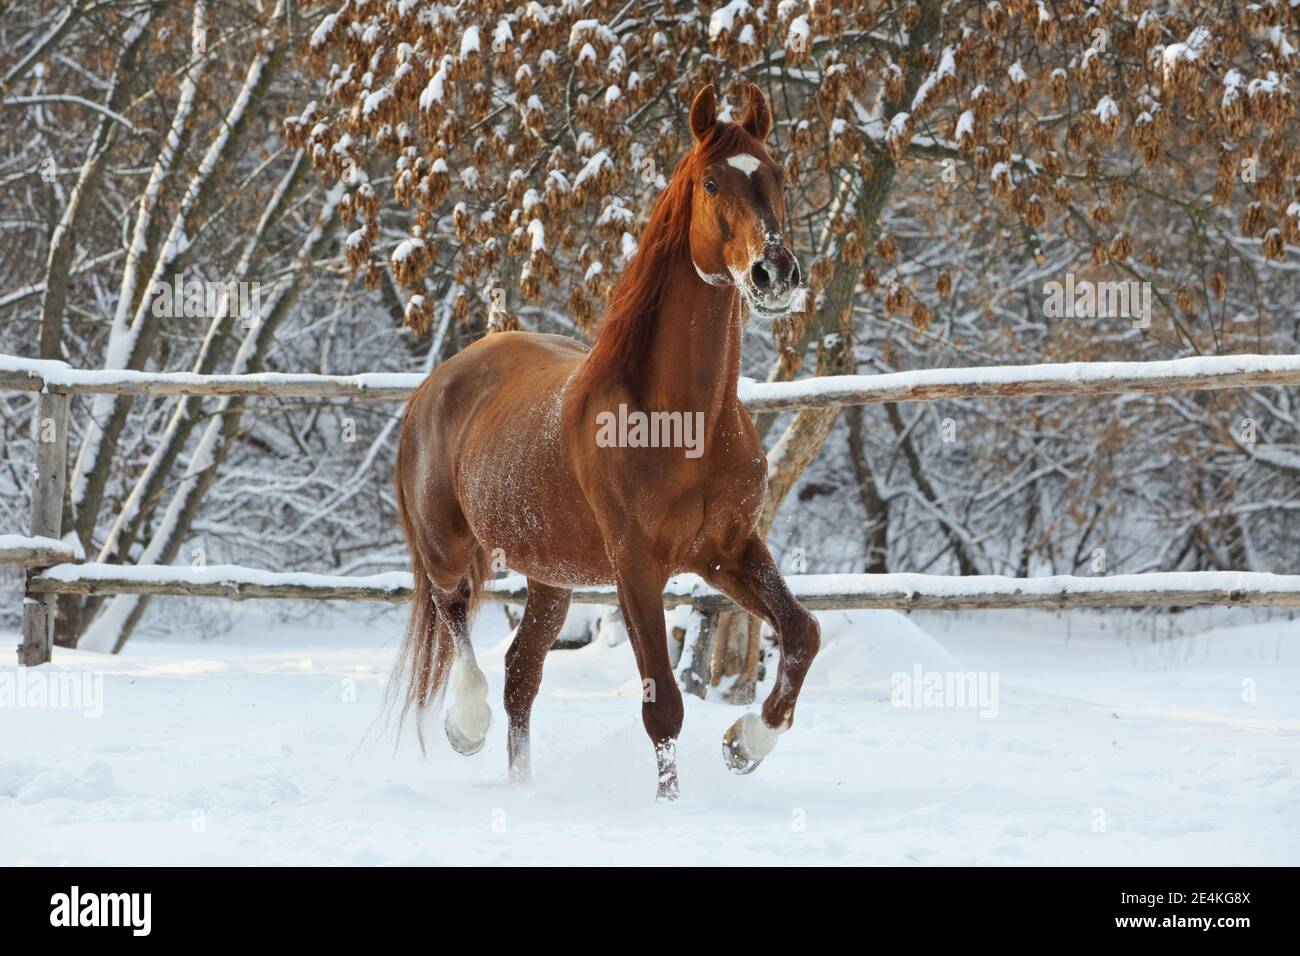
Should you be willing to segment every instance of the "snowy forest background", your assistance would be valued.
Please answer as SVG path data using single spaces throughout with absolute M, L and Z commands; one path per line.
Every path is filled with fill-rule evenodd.
M 658 190 L 689 142 L 684 120 L 691 93 L 710 80 L 737 113 L 742 82 L 759 82 L 775 108 L 772 150 L 792 178 L 795 248 L 814 291 L 808 313 L 747 336 L 744 374 L 760 380 L 842 372 L 1295 351 L 1300 332 L 1300 194 L 1294 94 L 1299 7 L 1281 0 L 1242 4 L 1145 0 L 957 2 L 591 2 L 175 2 L 14 0 L 0 10 L 0 353 L 65 360 L 76 368 L 344 373 L 425 370 L 483 334 L 513 326 L 589 338 Z M 767 446 L 794 449 L 776 477 L 770 543 L 784 565 L 802 556 L 804 570 L 1080 575 L 1157 570 L 1300 571 L 1300 413 L 1294 393 L 1281 388 L 1143 396 L 932 402 L 758 417 Z M 394 403 L 100 398 L 73 405 L 71 500 L 63 526 L 103 561 L 217 563 L 358 575 L 407 567 L 391 484 L 400 407 Z M 216 316 L 156 317 L 147 294 L 152 278 L 177 276 L 260 283 L 261 323 Z M 1048 317 L 1042 286 L 1070 274 L 1081 280 L 1151 282 L 1154 302 L 1148 329 L 1124 317 Z M 0 531 L 26 529 L 34 395 L 0 395 Z M 73 644 L 102 606 L 93 598 L 61 599 L 58 640 Z M 221 606 L 145 601 L 124 628 L 185 613 L 219 619 Z M 0 626 L 17 625 L 21 576 L 3 571 Z

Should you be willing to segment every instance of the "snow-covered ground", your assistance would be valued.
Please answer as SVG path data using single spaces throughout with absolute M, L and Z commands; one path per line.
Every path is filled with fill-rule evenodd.
M 487 747 L 472 759 L 454 754 L 439 734 L 425 759 L 413 743 L 375 735 L 384 681 L 401 626 L 401 613 L 322 609 L 308 624 L 279 624 L 267 604 L 239 607 L 236 627 L 220 639 L 137 639 L 120 658 L 57 650 L 58 666 L 83 675 L 81 707 L 52 708 L 17 699 L 16 668 L 0 668 L 0 864 L 426 864 L 443 863 L 1294 864 L 1300 861 L 1300 621 L 1265 620 L 1259 612 L 1217 610 L 1152 618 L 1030 612 L 934 613 L 824 612 L 824 648 L 803 695 L 795 726 L 755 774 L 736 778 L 723 767 L 719 743 L 738 708 L 688 698 L 680 755 L 683 798 L 673 806 L 654 803 L 654 759 L 640 722 L 640 686 L 627 643 L 552 653 L 534 715 L 534 783 L 508 784 L 500 696 L 507 627 L 499 608 L 485 608 L 474 635 L 492 690 L 494 722 Z M 890 701 L 910 690 L 892 675 L 918 676 L 970 673 L 983 698 L 906 708 Z

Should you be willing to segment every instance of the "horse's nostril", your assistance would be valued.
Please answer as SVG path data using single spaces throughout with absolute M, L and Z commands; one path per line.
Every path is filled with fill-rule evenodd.
M 760 289 L 767 289 L 771 283 L 771 278 L 762 263 L 756 262 L 751 269 L 751 277 L 755 285 Z
M 792 286 L 798 286 L 801 282 L 801 274 L 799 265 L 797 260 L 792 260 L 791 283 Z

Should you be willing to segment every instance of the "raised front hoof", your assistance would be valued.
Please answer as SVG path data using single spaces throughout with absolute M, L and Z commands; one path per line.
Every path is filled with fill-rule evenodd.
M 454 750 L 458 753 L 465 756 L 471 756 L 479 752 L 486 743 L 488 726 L 490 728 L 490 709 L 488 709 L 482 734 L 476 738 L 464 734 L 455 721 L 451 712 L 447 713 L 444 724 L 447 739 Z
M 746 728 L 755 715 L 747 714 L 735 722 L 724 734 L 723 745 L 724 762 L 730 771 L 738 775 L 750 774 L 761 764 L 766 754 L 760 756 L 753 753 L 746 742 Z

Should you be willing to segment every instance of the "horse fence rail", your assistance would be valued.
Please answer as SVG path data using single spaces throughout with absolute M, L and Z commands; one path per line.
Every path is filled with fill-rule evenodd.
M 857 609 L 893 609 L 906 610 L 1127 608 L 1156 606 L 1185 607 L 1210 605 L 1300 607 L 1300 575 L 1281 575 L 1264 572 L 1203 572 L 1159 572 L 1089 577 L 1063 575 L 1017 578 L 997 575 L 955 576 L 907 573 L 859 574 L 791 574 L 785 578 L 795 596 L 810 610 Z M 266 599 L 358 600 L 403 603 L 409 599 L 413 581 L 407 571 L 364 576 L 271 572 L 231 565 L 203 567 L 64 563 L 34 573 L 28 587 L 36 595 L 70 594 L 100 596 L 123 594 L 215 597 L 233 600 Z M 706 613 L 743 610 L 728 597 L 692 574 L 671 577 L 662 597 L 666 608 L 686 605 Z M 495 603 L 522 604 L 527 600 L 526 579 L 514 574 L 485 582 L 482 598 Z M 580 604 L 617 605 L 618 597 L 614 586 L 575 587 L 571 601 Z
M 949 399 L 1175 392 L 1300 384 L 1300 355 L 1229 355 L 1185 358 L 1152 362 L 1090 362 L 948 368 L 863 375 L 826 376 L 786 382 L 759 382 L 742 378 L 738 391 L 742 404 L 751 411 L 776 411 L 806 408 Z M 125 396 L 227 396 L 405 401 L 425 377 L 416 373 L 369 373 L 343 376 L 275 373 L 209 375 L 131 371 L 80 371 L 59 362 L 30 360 L 0 354 L 0 391 L 106 394 Z
M 50 661 L 55 597 L 60 594 L 108 595 L 119 594 L 207 596 L 231 599 L 406 600 L 411 582 L 405 572 L 363 577 L 274 573 L 233 566 L 202 568 L 84 564 L 76 548 L 60 540 L 67 467 L 68 417 L 72 395 L 85 394 L 132 396 L 222 396 L 404 401 L 422 382 L 422 374 L 382 373 L 343 376 L 292 374 L 205 375 L 124 370 L 80 371 L 61 363 L 0 355 L 0 391 L 37 393 L 36 419 L 51 435 L 36 445 L 28 536 L 0 535 L 0 565 L 25 568 L 26 581 L 19 663 L 30 665 Z M 1167 392 L 1300 385 L 1300 356 L 1239 355 L 1184 358 L 1158 362 L 1108 362 L 976 367 L 825 377 L 766 384 L 742 378 L 737 395 L 749 411 L 776 411 L 900 401 Z M 1115 608 L 1218 605 L 1300 607 L 1300 577 L 1252 572 L 1184 572 L 1090 577 L 1061 576 L 1019 579 L 996 576 L 951 577 L 913 574 L 789 576 L 793 591 L 810 609 Z M 736 609 L 729 598 L 684 575 L 671 581 L 664 597 L 666 607 L 688 604 L 704 618 L 701 633 L 708 634 L 719 613 Z M 522 579 L 508 578 L 488 583 L 484 598 L 503 603 L 523 603 L 527 593 Z M 612 587 L 576 589 L 575 603 L 616 604 L 617 596 Z

